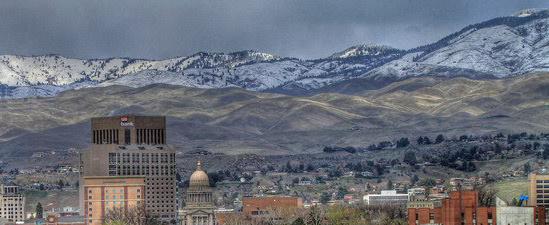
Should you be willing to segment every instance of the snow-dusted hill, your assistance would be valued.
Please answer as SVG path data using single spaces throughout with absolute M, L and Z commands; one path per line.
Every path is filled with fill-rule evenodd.
M 409 50 L 407 56 L 384 65 L 369 72 L 364 77 L 381 77 L 385 76 L 400 77 L 416 76 L 428 74 L 437 75 L 443 71 L 463 71 L 452 76 L 463 75 L 469 76 L 482 75 L 492 75 L 498 77 L 503 77 L 531 72 L 549 70 L 549 11 L 540 9 L 519 11 L 512 16 L 497 18 L 477 24 L 471 25 L 432 44 Z
M 119 58 L 95 60 L 85 60 L 65 58 L 57 55 L 48 55 L 31 57 L 15 56 L 8 55 L 0 57 L 0 97 L 9 98 L 17 98 L 31 96 L 51 96 L 61 91 L 69 89 L 96 86 L 121 85 L 137 87 L 145 86 L 154 83 L 165 83 L 205 88 L 240 87 L 256 91 L 261 91 L 275 88 L 299 81 L 305 90 L 319 87 L 345 79 L 345 76 L 357 76 L 403 54 L 404 50 L 388 49 L 379 52 L 380 46 L 357 46 L 352 48 L 360 48 L 363 52 L 352 56 L 311 61 L 289 58 L 282 58 L 266 53 L 248 51 L 225 54 L 221 53 L 200 53 L 187 57 L 181 57 L 164 60 L 148 60 Z M 322 78 L 322 82 L 308 81 Z M 370 52 L 363 49 L 372 48 Z
M 154 83 L 166 83 L 205 88 L 240 87 L 256 91 L 274 90 L 290 93 L 305 92 L 357 78 L 376 80 L 381 79 L 398 80 L 413 76 L 431 75 L 446 76 L 491 77 L 505 77 L 537 71 L 549 71 L 549 11 L 541 9 L 519 11 L 512 16 L 497 18 L 469 26 L 434 43 L 408 50 L 401 50 L 379 45 L 361 45 L 352 47 L 323 59 L 313 60 L 304 60 L 293 58 L 283 58 L 271 54 L 253 51 L 246 51 L 231 53 L 199 53 L 186 57 L 179 57 L 162 60 L 151 60 L 120 58 L 89 60 L 73 59 L 55 55 L 32 56 L 34 57 L 6 55 L 0 56 L 0 98 L 18 98 L 30 96 L 51 96 L 63 90 L 94 86 L 123 85 L 137 87 L 145 86 Z

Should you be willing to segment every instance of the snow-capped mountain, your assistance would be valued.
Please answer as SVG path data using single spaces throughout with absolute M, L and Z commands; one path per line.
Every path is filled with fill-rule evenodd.
M 366 77 L 381 77 L 385 76 L 402 77 L 415 76 L 428 74 L 436 75 L 443 71 L 462 71 L 461 74 L 456 74 L 452 76 L 461 75 L 471 76 L 480 75 L 492 75 L 496 77 L 504 77 L 538 71 L 549 71 L 549 60 L 547 56 L 549 52 L 549 10 L 534 9 L 520 11 L 508 17 L 497 18 L 477 24 L 471 25 L 432 44 L 409 50 L 406 56 L 375 69 L 364 75 Z
M 396 80 L 423 75 L 483 77 L 505 77 L 537 71 L 549 71 L 549 11 L 544 9 L 531 9 L 518 12 L 511 16 L 498 18 L 468 26 L 434 43 L 408 50 L 403 50 L 381 45 L 358 45 L 319 60 L 304 60 L 293 58 L 283 58 L 271 54 L 253 51 L 246 51 L 231 53 L 198 53 L 190 56 L 158 60 L 119 58 L 86 60 L 66 58 L 58 55 L 28 56 L 18 56 L 8 55 L 0 56 L 0 98 L 17 98 L 31 96 L 51 96 L 63 90 L 86 87 L 116 85 L 139 87 L 155 83 L 165 83 L 205 88 L 239 87 L 257 91 L 274 90 L 290 93 L 306 92 L 355 78 L 375 80 L 381 79 Z

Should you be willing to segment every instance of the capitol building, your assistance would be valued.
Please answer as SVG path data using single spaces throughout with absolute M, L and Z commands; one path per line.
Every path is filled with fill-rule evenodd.
M 201 166 L 201 162 L 198 160 L 196 171 L 192 174 L 190 178 L 186 196 L 186 205 L 179 213 L 180 220 L 182 221 L 182 225 L 216 225 L 214 213 L 215 207 L 213 199 L 213 191 L 210 185 L 208 176 Z

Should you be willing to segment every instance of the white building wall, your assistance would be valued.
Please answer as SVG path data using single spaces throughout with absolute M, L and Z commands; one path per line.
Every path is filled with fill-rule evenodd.
M 534 225 L 534 207 L 520 207 L 507 206 L 503 207 L 496 207 L 496 218 L 497 224 L 506 225 L 510 224 L 515 225 L 515 224 L 520 225 Z

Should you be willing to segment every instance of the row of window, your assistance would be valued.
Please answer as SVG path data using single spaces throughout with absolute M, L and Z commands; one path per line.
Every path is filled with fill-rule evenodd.
M 165 129 L 135 129 L 135 136 L 137 144 L 157 145 L 166 143 L 166 133 Z M 120 144 L 119 129 L 103 129 L 99 130 L 92 130 L 92 142 L 95 144 Z M 124 129 L 124 144 L 131 144 L 131 129 Z
M 119 144 L 119 130 L 117 129 L 106 129 L 102 130 L 93 130 L 92 133 L 92 140 L 93 144 Z
M 148 165 L 109 165 L 109 176 L 132 175 L 139 175 L 162 176 L 166 176 L 171 175 L 169 176 L 175 175 L 176 171 L 175 170 L 175 166 L 161 165 L 163 166 L 155 165 L 150 166 Z
M 16 209 L 18 208 L 11 208 L 9 209 L 4 209 L 4 214 L 22 214 L 22 210 L 23 210 L 22 208 Z
M 136 129 L 136 142 L 139 144 L 145 144 L 149 145 L 151 144 L 155 145 L 160 144 L 165 144 L 165 129 Z
M 549 183 L 549 180 L 536 180 L 536 183 Z
M 108 158 L 109 164 L 113 164 L 136 163 L 169 163 L 174 164 L 176 160 L 175 153 L 167 154 L 169 153 L 121 153 L 109 153 Z

